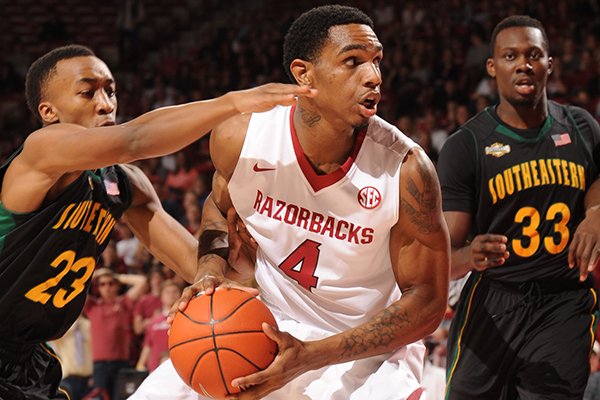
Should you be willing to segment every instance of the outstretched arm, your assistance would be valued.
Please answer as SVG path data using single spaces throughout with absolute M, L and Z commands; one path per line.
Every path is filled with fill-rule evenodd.
M 152 255 L 188 282 L 193 282 L 196 271 L 196 254 L 198 246 L 197 242 L 190 232 L 185 229 L 181 224 L 165 211 L 149 179 L 139 168 L 132 165 L 121 165 L 120 167 L 126 172 L 130 180 L 133 192 L 132 206 L 124 214 L 124 220 L 136 236 Z
M 240 399 L 250 399 L 259 398 L 281 387 L 297 376 L 309 370 L 318 369 L 324 366 L 391 352 L 432 332 L 437 328 L 446 310 L 449 275 L 450 251 L 448 232 L 442 214 L 439 184 L 432 164 L 421 150 L 413 150 L 401 168 L 401 200 L 399 221 L 391 230 L 390 251 L 393 270 L 398 284 L 403 293 L 402 298 L 377 314 L 366 323 L 333 336 L 318 341 L 302 342 L 265 324 L 265 332 L 279 345 L 279 353 L 273 363 L 266 369 L 255 374 L 234 380 L 233 385 L 248 389 L 234 397 Z
M 270 84 L 243 91 L 232 92 L 215 99 L 162 108 L 152 111 L 121 125 L 91 128 L 87 129 L 78 125 L 59 123 L 47 126 L 31 134 L 26 140 L 22 151 L 12 162 L 3 181 L 2 201 L 11 211 L 28 212 L 37 209 L 52 186 L 64 175 L 68 173 L 169 154 L 182 148 L 205 135 L 212 128 L 228 118 L 241 113 L 265 111 L 279 104 L 292 104 L 297 95 L 313 96 L 313 90 L 295 85 Z

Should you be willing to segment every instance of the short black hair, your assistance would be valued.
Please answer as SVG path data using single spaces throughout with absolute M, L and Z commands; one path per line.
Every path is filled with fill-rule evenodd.
M 539 29 L 541 32 L 544 40 L 545 50 L 549 53 L 549 43 L 547 35 L 542 23 L 538 20 L 529 16 L 525 15 L 514 15 L 505 18 L 498 23 L 494 29 L 492 35 L 490 43 L 490 54 L 494 55 L 494 50 L 496 42 L 497 36 L 500 32 L 506 29 L 516 27 L 529 27 Z
M 359 9 L 352 7 L 340 5 L 323 5 L 325 6 L 316 7 L 302 14 L 293 22 L 284 38 L 283 53 L 283 65 L 286 72 L 291 81 L 295 82 L 294 78 L 290 70 L 290 65 L 293 60 L 297 58 L 309 61 L 314 61 L 314 58 L 318 55 L 329 35 L 329 29 L 334 26 L 353 24 L 367 25 L 373 29 L 374 25 L 372 19 Z
M 41 121 L 41 117 L 37 109 L 43 95 L 47 81 L 52 72 L 56 70 L 57 63 L 62 60 L 83 56 L 95 56 L 95 54 L 90 48 L 80 45 L 68 45 L 53 49 L 33 62 L 29 68 L 26 76 L 25 87 L 27 105 L 32 113 Z

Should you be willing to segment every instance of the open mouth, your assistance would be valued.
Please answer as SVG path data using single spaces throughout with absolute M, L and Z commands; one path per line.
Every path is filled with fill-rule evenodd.
M 515 83 L 515 87 L 517 92 L 522 95 L 527 95 L 532 94 L 535 90 L 535 86 L 532 80 L 528 79 L 521 79 L 516 82 Z
M 360 104 L 362 105 L 366 108 L 370 110 L 376 109 L 377 103 L 375 99 L 366 99 Z

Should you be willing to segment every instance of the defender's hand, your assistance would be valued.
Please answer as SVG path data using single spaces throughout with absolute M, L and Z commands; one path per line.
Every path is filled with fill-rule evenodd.
M 307 86 L 301 86 L 292 84 L 270 83 L 255 88 L 244 90 L 231 92 L 227 94 L 234 107 L 241 113 L 263 112 L 269 110 L 278 105 L 291 105 L 295 103 L 297 96 L 314 97 L 317 93 L 316 89 L 312 89 Z
M 594 270 L 599 261 L 600 249 L 600 209 L 596 209 L 586 211 L 586 216 L 576 229 L 571 243 L 569 247 L 568 258 L 569 268 L 579 267 L 580 281 L 584 281 L 588 278 L 588 273 Z
M 506 249 L 507 237 L 503 235 L 491 234 L 484 234 L 480 235 L 477 235 L 472 241 L 469 247 L 470 253 L 470 262 L 474 269 L 478 271 L 482 271 L 492 267 L 503 265 L 510 254 Z

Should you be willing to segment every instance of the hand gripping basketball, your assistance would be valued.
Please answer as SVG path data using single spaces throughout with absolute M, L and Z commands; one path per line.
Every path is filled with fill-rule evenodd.
M 202 294 L 193 298 L 184 311 L 179 311 L 175 316 L 169 334 L 169 347 L 170 357 L 176 370 L 185 383 L 201 395 L 217 398 L 222 398 L 240 392 L 239 388 L 231 386 L 231 381 L 236 378 L 243 377 L 266 368 L 274 359 L 278 351 L 277 344 L 266 336 L 261 328 L 263 322 L 276 327 L 276 321 L 267 307 L 257 298 L 239 289 L 220 287 L 210 296 Z

